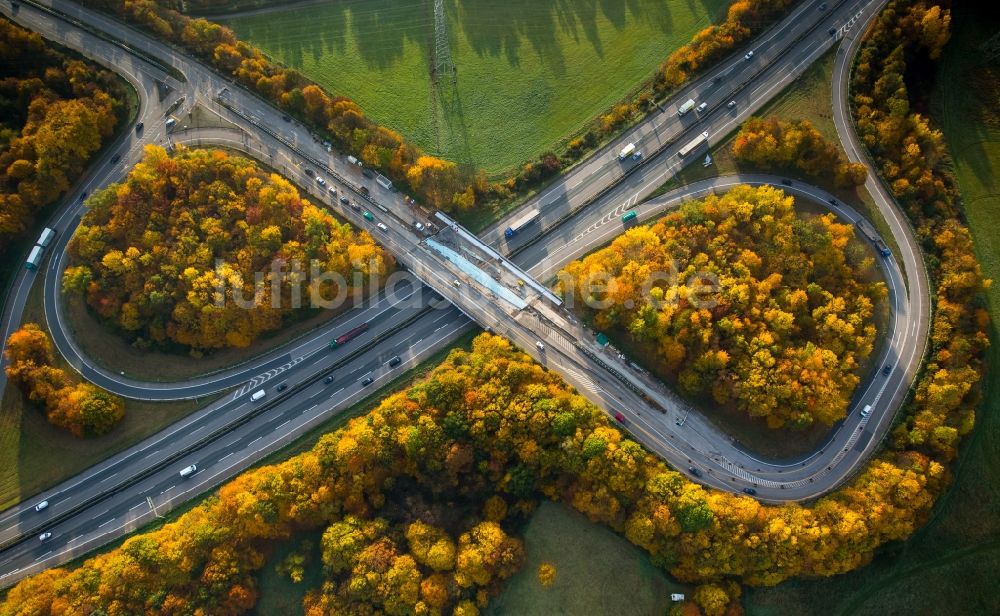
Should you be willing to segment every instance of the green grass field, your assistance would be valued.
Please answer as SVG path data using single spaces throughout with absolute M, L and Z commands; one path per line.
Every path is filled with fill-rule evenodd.
M 428 152 L 485 169 L 493 175 L 504 171 L 559 145 L 651 76 L 667 55 L 725 12 L 729 0 L 632 0 L 628 2 L 571 0 L 555 3 L 530 0 L 446 0 L 445 5 L 448 49 L 458 72 L 443 76 L 435 88 L 430 75 L 431 55 L 436 49 L 433 1 L 343 0 L 315 6 L 287 8 L 221 20 L 241 37 L 288 66 L 296 68 L 331 91 L 354 99 L 373 119 L 396 130 Z
M 624 614 L 640 616 L 665 614 L 671 605 L 669 596 L 673 591 L 689 594 L 691 590 L 673 581 L 650 563 L 648 555 L 621 536 L 603 526 L 592 523 L 583 515 L 564 504 L 543 501 L 530 520 L 523 535 L 527 554 L 526 563 L 518 573 L 508 581 L 501 595 L 492 601 L 484 613 L 490 616 L 547 616 L 557 614 L 599 616 L 616 616 Z M 550 587 L 543 587 L 537 579 L 538 566 L 544 562 L 552 563 L 556 569 L 556 578 Z
M 956 480 L 950 491 L 940 499 L 931 521 L 906 543 L 889 546 L 869 567 L 837 578 L 813 581 L 796 581 L 770 589 L 750 591 L 746 601 L 747 613 L 765 615 L 794 613 L 831 615 L 876 614 L 1000 614 L 1000 597 L 995 578 L 1000 566 L 1000 455 L 1000 380 L 996 376 L 1000 361 L 1000 286 L 994 284 L 986 299 L 993 319 L 992 346 L 988 359 L 993 369 L 984 381 L 984 398 L 973 434 L 962 447 L 961 455 L 953 471 Z M 996 102 L 1000 88 L 1000 66 L 986 67 L 978 45 L 996 32 L 997 14 L 980 4 L 966 3 L 953 8 L 953 38 L 944 55 L 934 96 L 934 119 L 946 136 L 979 256 L 988 279 L 1000 280 L 1000 117 Z

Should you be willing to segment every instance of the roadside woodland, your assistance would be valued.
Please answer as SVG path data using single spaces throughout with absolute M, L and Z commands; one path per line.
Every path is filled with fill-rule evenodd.
M 830 177 L 838 187 L 851 188 L 863 185 L 867 178 L 867 169 L 863 164 L 848 162 L 838 144 L 828 140 L 807 120 L 788 122 L 775 118 L 751 117 L 742 125 L 733 142 L 732 151 L 737 160 L 753 163 L 767 170 L 780 169 L 795 170 L 812 177 Z
M 841 490 L 807 505 L 766 506 L 749 497 L 711 490 L 689 481 L 610 424 L 606 415 L 501 337 L 484 334 L 474 340 L 471 352 L 455 351 L 424 380 L 383 400 L 375 410 L 322 437 L 313 449 L 286 461 L 245 472 L 173 522 L 127 539 L 122 546 L 89 559 L 74 569 L 54 568 L 18 583 L 0 606 L 0 615 L 114 613 L 226 615 L 249 612 L 257 598 L 255 576 L 271 547 L 304 532 L 320 532 L 322 561 L 303 565 L 322 568 L 322 584 L 308 592 L 303 606 L 306 614 L 476 614 L 524 560 L 523 545 L 512 533 L 541 497 L 562 500 L 648 551 L 657 565 L 688 582 L 715 582 L 700 590 L 702 605 L 717 605 L 739 593 L 722 589 L 728 581 L 772 585 L 796 575 L 831 576 L 867 564 L 878 545 L 909 536 L 926 517 L 949 476 L 943 464 L 915 450 L 888 449 Z
M 689 203 L 650 226 L 633 227 L 603 249 L 568 265 L 560 275 L 560 291 L 600 329 L 625 334 L 657 363 L 651 367 L 677 385 L 684 395 L 738 408 L 753 417 L 764 417 L 770 427 L 806 427 L 817 421 L 827 426 L 844 417 L 859 377 L 857 372 L 875 344 L 874 307 L 886 294 L 870 255 L 854 241 L 853 226 L 837 222 L 832 214 L 807 218 L 796 215 L 793 198 L 774 188 L 741 186 L 724 194 Z M 699 290 L 705 285 L 716 287 L 705 294 Z
M 182 150 L 173 157 L 157 146 L 147 146 L 143 160 L 132 170 L 125 181 L 95 193 L 87 202 L 88 209 L 68 247 L 72 263 L 63 276 L 64 291 L 83 294 L 91 310 L 138 344 L 178 344 L 198 352 L 217 348 L 249 346 L 262 333 L 273 331 L 310 308 L 314 285 L 320 299 L 349 301 L 349 294 L 379 280 L 394 263 L 366 232 L 358 232 L 300 196 L 296 188 L 279 175 L 263 171 L 250 160 L 218 150 Z M 322 275 L 306 280 L 314 263 Z
M 112 430 L 125 416 L 124 403 L 122 399 L 89 383 L 81 381 L 55 365 L 53 346 L 48 336 L 37 324 L 28 323 L 12 334 L 6 342 L 4 356 L 8 363 L 4 370 L 10 382 L 19 388 L 26 397 L 43 408 L 49 422 L 56 426 L 67 430 L 77 437 L 99 436 Z
M 114 74 L 48 43 L 39 35 L 19 27 L 0 17 L 0 258 L 12 243 L 32 230 L 35 215 L 67 192 L 86 167 L 92 157 L 112 135 L 126 113 L 124 87 Z

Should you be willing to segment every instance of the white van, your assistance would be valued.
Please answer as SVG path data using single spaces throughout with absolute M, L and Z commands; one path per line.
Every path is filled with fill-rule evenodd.
M 871 405 L 866 405 L 863 409 L 860 414 L 862 418 L 867 418 L 870 414 L 872 410 L 872 409 Z
M 250 398 L 251 402 L 256 402 L 260 400 L 265 397 L 266 393 L 264 389 L 260 389 L 253 393 Z
M 193 464 L 186 467 L 181 470 L 179 474 L 181 478 L 186 478 L 194 474 L 197 470 L 197 464 Z

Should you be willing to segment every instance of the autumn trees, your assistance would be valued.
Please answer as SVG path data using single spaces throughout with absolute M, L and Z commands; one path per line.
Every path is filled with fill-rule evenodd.
M 31 230 L 34 214 L 64 194 L 85 168 L 90 158 L 105 143 L 124 114 L 124 88 L 112 73 L 48 45 L 41 37 L 0 18 L 0 256 L 12 241 Z
M 830 176 L 839 187 L 849 188 L 863 185 L 867 177 L 867 168 L 862 164 L 849 162 L 837 144 L 829 141 L 807 120 L 787 122 L 774 118 L 751 117 L 742 125 L 733 142 L 732 151 L 737 160 L 754 163 L 765 169 L 784 168 L 797 170 L 806 175 L 817 177 Z
M 27 323 L 8 338 L 4 354 L 8 362 L 5 371 L 10 382 L 18 387 L 28 399 L 42 406 L 50 423 L 67 430 L 78 437 L 101 435 L 110 431 L 124 418 L 124 404 L 121 399 L 89 383 L 81 382 L 54 365 L 53 347 L 46 333 L 37 324 Z
M 398 184 L 409 185 L 417 196 L 430 207 L 449 211 L 470 209 L 488 188 L 483 173 L 426 154 L 404 141 L 400 135 L 371 121 L 356 103 L 346 97 L 331 95 L 296 71 L 282 66 L 270 60 L 259 50 L 238 39 L 230 29 L 207 20 L 190 18 L 177 11 L 181 6 L 171 0 L 96 0 L 92 5 L 112 12 L 151 31 L 157 36 L 187 48 L 218 69 L 275 104 L 302 119 L 324 135 L 328 135 L 345 151 L 353 153 L 366 164 L 380 169 Z
M 852 85 L 854 111 L 860 135 L 897 200 L 904 206 L 929 257 L 927 262 L 936 293 L 927 368 L 917 384 L 913 411 L 892 431 L 895 447 L 911 448 L 946 461 L 956 456 L 959 439 L 973 429 L 983 376 L 990 318 L 981 298 L 990 281 L 984 281 L 968 229 L 964 223 L 954 179 L 948 164 L 948 153 L 941 134 L 926 117 L 912 110 L 908 68 L 913 62 L 928 63 L 937 58 L 950 36 L 950 11 L 939 3 L 920 0 L 892 0 L 875 21 L 859 52 Z
M 858 245 L 852 246 L 853 229 L 829 215 L 804 219 L 796 215 L 792 198 L 771 187 L 753 188 L 743 186 L 722 195 L 688 203 L 651 226 L 632 228 L 606 248 L 567 266 L 560 276 L 562 291 L 602 329 L 620 330 L 658 359 L 660 371 L 689 396 L 709 397 L 717 404 L 734 405 L 752 416 L 765 417 L 770 426 L 804 427 L 816 421 L 829 425 L 843 417 L 858 379 L 857 369 L 871 351 L 875 336 L 872 307 L 885 295 L 884 285 L 875 282 L 873 262 Z M 711 295 L 699 295 L 699 287 L 713 280 L 717 288 Z
M 740 594 L 730 581 L 770 585 L 797 575 L 835 575 L 865 564 L 879 545 L 908 536 L 926 516 L 948 478 L 943 464 L 915 450 L 899 449 L 880 456 L 842 489 L 809 505 L 768 506 L 753 499 L 695 485 L 610 424 L 603 413 L 501 337 L 483 335 L 474 339 L 472 351 L 454 351 L 424 380 L 386 399 L 369 413 L 322 437 L 313 449 L 285 461 L 243 473 L 206 500 L 164 527 L 128 538 L 121 547 L 89 559 L 75 570 L 53 569 L 18 583 L 0 605 L 0 616 L 18 613 L 64 614 L 114 609 L 121 613 L 244 613 L 257 601 L 254 572 L 262 566 L 269 547 L 305 531 L 319 531 L 323 583 L 307 592 L 304 607 L 307 614 L 476 614 L 524 562 L 524 547 L 510 532 L 540 498 L 559 499 L 616 530 L 651 554 L 653 561 L 684 581 L 708 584 L 695 593 L 695 602 L 713 613 Z
M 305 309 L 361 289 L 392 267 L 392 261 L 366 232 L 359 233 L 301 197 L 289 182 L 277 175 L 264 172 L 247 159 L 212 150 L 186 150 L 171 158 L 160 147 L 148 146 L 144 158 L 122 184 L 113 185 L 91 196 L 89 207 L 69 245 L 71 265 L 64 274 L 64 290 L 83 294 L 92 310 L 132 338 L 159 344 L 176 343 L 198 351 L 223 347 L 246 347 L 262 333 L 273 330 Z M 322 274 L 309 279 L 311 268 Z
M 694 37 L 692 41 L 672 53 L 663 64 L 657 77 L 657 88 L 662 91 L 677 87 L 702 70 L 707 65 L 725 56 L 741 43 L 749 39 L 755 30 L 759 29 L 761 25 L 774 19 L 792 4 L 792 0 L 736 0 L 729 7 L 726 20 L 720 24 L 708 26 Z

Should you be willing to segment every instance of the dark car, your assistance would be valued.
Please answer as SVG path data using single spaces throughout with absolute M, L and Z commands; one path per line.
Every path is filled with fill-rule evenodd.
M 788 186 L 793 186 L 793 182 L 791 180 L 787 179 L 782 179 L 781 182 L 783 185 Z
M 700 470 L 695 467 L 689 467 L 688 470 L 691 474 L 692 475 L 696 477 L 700 477 L 702 475 L 701 474 Z
M 369 376 L 366 376 L 361 382 L 362 386 L 366 386 L 370 385 L 374 381 L 373 377 Z
M 369 179 L 374 178 L 374 174 L 371 170 L 367 169 L 364 169 L 362 173 L 364 177 L 369 178 Z
M 832 198 L 828 201 L 831 205 L 836 206 L 838 205 L 838 201 L 835 199 Z
M 889 365 L 885 365 L 882 370 L 882 373 L 887 376 L 892 373 L 892 367 Z
M 334 379 L 334 375 L 330 374 L 325 377 L 323 381 L 324 384 L 328 384 L 332 383 Z
M 389 360 L 388 364 L 390 367 L 394 367 L 400 364 L 402 359 L 398 356 L 394 356 Z
M 304 168 L 304 173 L 309 177 L 313 177 L 314 175 L 314 171 L 308 168 L 306 168 L 305 170 Z
M 351 203 L 350 202 L 349 198 L 342 196 L 339 200 L 341 204 L 345 205 L 349 205 Z
M 137 134 L 141 133 L 144 127 L 144 123 L 142 122 L 138 122 L 135 127 L 135 130 Z
M 283 115 L 282 118 L 285 122 L 291 122 L 291 120 L 290 116 L 286 115 Z
M 278 385 L 277 384 L 276 390 L 280 392 L 285 391 L 288 387 L 287 382 L 283 382 Z
M 115 154 L 110 160 L 111 163 L 114 164 L 118 163 L 121 159 L 121 155 L 119 154 Z
M 836 35 L 837 31 L 837 29 L 835 28 L 830 28 L 828 31 L 829 35 L 833 36 Z
M 742 489 L 743 492 L 749 495 L 755 495 L 756 493 L 756 489 L 747 487 Z
M 359 191 L 363 194 L 367 196 L 370 195 L 370 191 L 368 187 L 366 186 L 361 186 L 360 188 L 359 186 Z
M 86 199 L 88 195 L 87 191 L 83 191 L 80 195 L 79 199 L 81 202 L 85 200 Z

